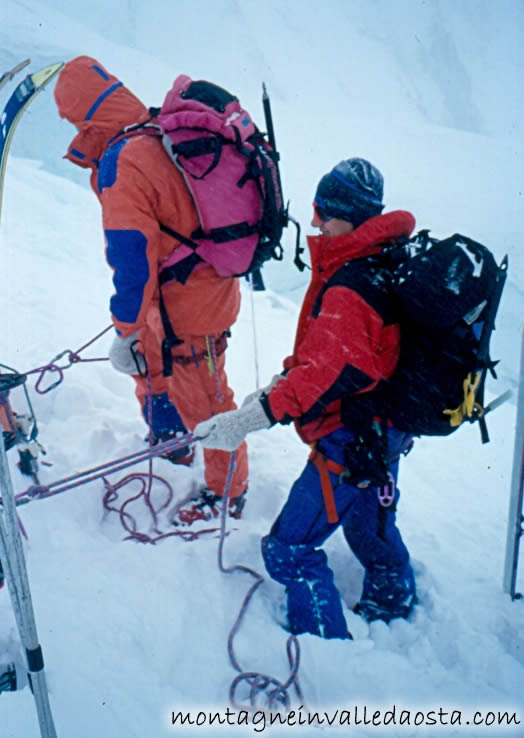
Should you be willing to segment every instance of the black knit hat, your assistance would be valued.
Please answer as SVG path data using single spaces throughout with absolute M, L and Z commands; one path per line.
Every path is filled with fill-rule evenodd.
M 383 177 L 379 170 L 367 160 L 359 158 L 352 158 L 338 163 L 328 174 L 323 176 L 318 185 L 314 202 L 314 206 L 321 219 L 337 218 L 350 222 L 356 227 L 360 225 L 366 220 L 381 213 L 384 207 L 382 202 L 383 194 Z

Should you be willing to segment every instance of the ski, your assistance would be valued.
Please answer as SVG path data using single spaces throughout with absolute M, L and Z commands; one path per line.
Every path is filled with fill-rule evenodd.
M 0 117 L 0 219 L 1 213 L 2 197 L 6 163 L 10 145 L 15 128 L 23 114 L 39 92 L 50 82 L 63 67 L 63 63 L 59 62 L 27 76 L 15 89 L 9 99 Z M 14 72 L 6 73 L 8 77 Z M 25 67 L 25 61 L 21 64 Z
M 4 85 L 8 82 L 20 71 L 24 68 L 30 63 L 30 59 L 26 59 L 13 67 L 13 68 L 4 73 L 0 77 L 0 89 L 2 89 Z

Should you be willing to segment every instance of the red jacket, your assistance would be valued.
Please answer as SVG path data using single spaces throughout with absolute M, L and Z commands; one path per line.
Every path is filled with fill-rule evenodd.
M 341 397 L 371 391 L 380 380 L 391 376 L 399 357 L 400 332 L 391 305 L 389 295 L 366 261 L 357 260 L 379 253 L 383 245 L 412 233 L 416 221 L 407 211 L 395 211 L 369 219 L 351 233 L 331 238 L 326 236 L 308 237 L 312 269 L 312 278 L 303 303 L 298 323 L 293 354 L 284 361 L 285 375 L 262 401 L 266 411 L 275 422 L 285 423 L 294 420 L 298 433 L 305 442 L 310 443 L 342 427 L 341 412 Z

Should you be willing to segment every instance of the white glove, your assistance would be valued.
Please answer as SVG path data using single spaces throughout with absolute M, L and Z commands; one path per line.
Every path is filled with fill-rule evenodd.
M 259 401 L 255 400 L 239 409 L 222 413 L 198 424 L 193 431 L 193 436 L 200 441 L 204 448 L 214 448 L 229 451 L 235 450 L 245 438 L 248 433 L 265 428 L 269 428 L 271 423 Z
M 241 407 L 243 407 L 250 403 L 255 399 L 259 399 L 261 394 L 268 394 L 271 390 L 278 382 L 280 380 L 284 378 L 282 374 L 275 374 L 268 385 L 261 389 L 259 389 L 247 395 L 244 399 Z
M 123 338 L 119 336 L 115 337 L 109 351 L 109 359 L 114 369 L 125 374 L 132 375 L 145 374 L 147 370 L 147 365 L 144 356 L 138 349 L 138 332 L 127 337 Z

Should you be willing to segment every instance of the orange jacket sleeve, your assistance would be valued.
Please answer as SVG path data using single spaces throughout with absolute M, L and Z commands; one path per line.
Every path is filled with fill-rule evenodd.
M 144 326 L 146 316 L 158 287 L 158 276 L 159 248 L 161 234 L 159 222 L 155 213 L 157 196 L 154 187 L 138 166 L 132 154 L 133 146 L 121 141 L 113 146 L 104 156 L 98 172 L 98 189 L 102 207 L 103 225 L 106 242 L 106 258 L 113 271 L 113 283 L 116 290 L 110 301 L 110 309 L 116 329 L 124 337 Z

